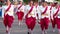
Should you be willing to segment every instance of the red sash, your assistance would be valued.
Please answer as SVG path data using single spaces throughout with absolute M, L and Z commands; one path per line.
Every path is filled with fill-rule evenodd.
M 44 11 L 44 12 L 41 13 L 44 14 L 45 14 L 48 8 L 47 6 Z
M 36 6 L 36 10 L 37 12 L 37 7 L 39 6 Z M 37 16 L 38 17 L 38 13 L 36 14 Z M 38 19 L 39 21 L 39 18 L 37 18 Z
M 51 15 L 52 6 L 50 8 L 50 13 Z
M 52 5 L 50 8 L 50 17 L 52 20 L 51 15 Z
M 22 5 L 18 7 L 18 11 L 22 6 Z
M 37 5 L 36 7 L 36 12 L 37 10 Z M 37 12 L 37 16 L 38 18 L 38 14 Z
M 27 14 L 26 14 L 25 18 L 28 18 L 28 14 L 32 12 L 33 8 L 33 5 Z
M 6 9 L 4 15 L 4 19 L 6 16 L 6 14 L 5 13 L 8 12 L 11 7 L 11 4 L 10 4 L 7 9 Z
M 5 11 L 8 12 L 11 6 L 11 3 L 9 6 Z
M 51 11 L 52 7 L 52 5 L 50 8 Z
M 53 16 L 54 17 L 58 14 L 59 10 L 59 7 L 57 11 Z

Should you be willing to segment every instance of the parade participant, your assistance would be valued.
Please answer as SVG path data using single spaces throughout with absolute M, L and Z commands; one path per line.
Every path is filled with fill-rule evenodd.
M 39 4 L 37 0 L 36 2 L 35 0 L 34 5 L 36 9 L 37 15 L 37 19 L 36 17 L 38 24 L 40 22 L 41 14 L 39 7 Z
M 14 11 L 13 13 L 14 8 L 10 1 L 8 0 L 7 0 L 6 5 L 4 8 L 3 6 L 4 10 L 4 24 L 6 28 L 6 33 L 9 34 L 10 34 L 11 27 L 14 19 L 13 16 L 14 18 Z
M 43 33 L 47 34 L 47 31 L 50 20 L 50 7 L 48 6 L 46 1 L 45 0 L 42 4 L 42 6 L 40 6 L 41 18 L 40 22 L 42 31 L 42 34 L 45 34 Z
M 28 30 L 28 34 L 34 34 L 32 33 L 36 23 L 36 9 L 34 5 L 33 7 L 33 1 L 30 1 L 28 6 L 26 6 L 26 12 L 28 12 L 25 17 L 26 19 L 26 23 Z
M 16 13 L 18 9 L 18 8 L 17 5 L 18 7 L 18 2 L 16 1 L 14 1 L 14 13 Z
M 19 25 L 20 27 L 20 25 L 22 22 L 22 21 L 24 14 L 24 5 L 22 4 L 23 0 L 20 0 L 19 2 L 18 9 L 17 13 L 16 13 L 18 17 Z
M 53 16 L 51 12 L 51 21 L 52 23 L 53 32 L 55 32 L 55 28 L 56 22 L 55 24 L 53 18 L 52 20 Z M 57 3 L 58 2 L 54 2 L 52 6 L 53 8 L 52 7 L 51 11 L 52 13 L 53 11 L 52 10 L 53 10 Z
M 50 4 L 50 21 L 52 24 L 52 26 L 53 30 L 51 31 L 55 32 L 55 26 L 53 25 L 53 21 L 51 17 L 51 11 L 52 13 L 51 9 L 52 10 L 54 6 L 54 2 Z
M 52 26 L 53 24 L 54 28 L 57 23 L 57 26 L 59 33 L 60 34 L 60 10 L 58 4 L 59 3 L 54 3 L 55 5 L 51 11 L 53 11 L 51 13 L 51 17 L 53 21 Z

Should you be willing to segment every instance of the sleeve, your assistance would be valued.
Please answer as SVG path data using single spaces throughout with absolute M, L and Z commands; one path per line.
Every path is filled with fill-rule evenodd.
M 17 5 L 14 5 L 14 11 L 15 13 L 19 10 L 18 9 Z
M 28 11 L 29 5 L 26 5 L 25 7 L 25 11 Z
M 24 6 L 22 6 L 21 9 L 22 12 L 24 12 Z
M 37 11 L 38 17 L 38 19 L 41 19 L 41 12 L 39 11 L 41 11 L 39 7 L 38 7 Z
M 27 13 L 27 6 L 25 6 L 24 9 L 24 20 Z
M 49 18 L 50 21 L 50 8 L 49 10 L 49 14 L 48 12 Z
M 49 21 L 50 19 L 50 6 L 48 6 L 48 11 Z
M 4 13 L 5 11 L 4 6 L 2 6 L 2 17 L 4 17 Z
M 37 20 L 37 11 L 35 9 L 34 13 L 35 11 L 35 16 Z

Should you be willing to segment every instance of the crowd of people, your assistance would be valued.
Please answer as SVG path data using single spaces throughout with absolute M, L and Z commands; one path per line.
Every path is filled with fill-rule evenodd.
M 38 21 L 38 25 L 39 23 L 41 28 L 42 34 L 47 34 L 48 27 L 51 22 L 52 24 L 52 28 L 54 33 L 55 31 L 55 26 L 56 28 L 55 24 L 56 26 L 57 24 L 58 34 L 60 34 L 60 4 L 59 6 L 58 2 L 54 2 L 50 4 L 49 4 L 45 1 L 42 2 L 40 6 L 39 3 L 36 1 L 29 1 L 27 5 L 24 5 L 22 0 L 20 0 L 19 4 L 17 3 L 16 2 L 13 6 L 9 0 L 7 0 L 6 3 L 5 7 L 1 6 L 3 7 L 4 15 L 4 20 L 3 21 L 6 28 L 6 33 L 9 34 L 10 34 L 11 27 L 14 20 L 14 12 L 18 17 L 19 27 L 21 24 L 24 16 L 25 20 L 25 22 L 27 26 L 28 31 L 27 34 L 34 34 L 32 32 L 35 26 L 37 19 Z

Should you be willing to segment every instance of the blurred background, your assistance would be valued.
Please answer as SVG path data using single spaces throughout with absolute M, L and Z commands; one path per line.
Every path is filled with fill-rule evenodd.
M 32 0 L 35 1 L 42 2 L 43 1 L 52 2 L 56 1 L 60 2 L 60 0 Z M 0 0 L 0 3 L 2 6 L 5 1 L 6 3 L 6 0 Z M 23 2 L 27 3 L 31 0 L 23 0 Z M 20 1 L 18 0 L 10 0 L 12 3 L 16 1 Z

